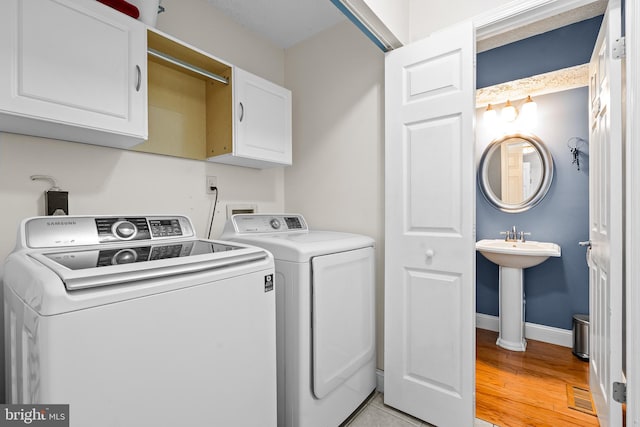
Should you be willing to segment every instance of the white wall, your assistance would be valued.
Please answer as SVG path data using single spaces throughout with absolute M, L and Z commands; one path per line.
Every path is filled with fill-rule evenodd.
M 376 239 L 377 287 L 378 368 L 382 368 L 383 334 L 384 222 L 383 218 L 384 184 L 383 166 L 384 150 L 384 54 L 350 22 L 343 22 L 287 50 L 285 58 L 285 82 L 293 93 L 293 166 L 285 169 L 285 204 L 287 211 L 303 213 L 312 228 L 345 231 L 368 235 Z
M 2 210 L 0 225 L 0 260 L 4 259 L 13 248 L 19 222 L 26 217 L 44 214 L 43 191 L 49 188 L 45 182 L 32 182 L 29 175 L 42 174 L 55 176 L 61 188 L 69 192 L 70 214 L 131 214 L 168 213 L 185 214 L 193 218 L 199 237 L 206 234 L 212 197 L 205 193 L 205 175 L 217 175 L 221 199 L 216 215 L 212 237 L 219 236 L 225 220 L 225 206 L 227 202 L 257 203 L 259 211 L 284 211 L 284 168 L 258 170 L 121 150 L 82 144 L 10 134 L 0 133 L 0 206 Z M 268 43 L 234 23 L 201 0 L 164 0 L 167 11 L 158 18 L 158 28 L 223 59 L 280 84 L 284 81 L 284 51 Z M 4 389 L 0 387 L 0 401 L 4 402 Z M 4 366 L 2 353 L 0 345 L 0 366 Z M 0 384 L 4 381 L 0 369 Z
M 282 170 L 257 170 L 175 158 L 69 142 L 4 133 L 0 133 L 0 196 L 3 212 L 0 232 L 4 237 L 0 242 L 0 258 L 4 258 L 14 246 L 17 228 L 22 218 L 44 214 L 43 191 L 49 188 L 49 183 L 29 180 L 32 174 L 53 175 L 62 189 L 69 192 L 70 214 L 133 214 L 168 213 L 185 214 L 192 218 L 199 236 L 204 237 L 208 230 L 210 213 L 213 197 L 205 193 L 205 175 L 217 176 L 222 201 L 218 204 L 212 236 L 218 236 L 225 219 L 225 203 L 230 200 L 257 203 L 263 211 L 281 210 L 283 206 Z
M 424 38 L 435 31 L 442 29 L 480 14 L 488 10 L 502 6 L 514 0 L 450 0 L 444 1 L 422 0 L 410 0 L 410 18 L 411 40 L 414 41 Z
M 162 4 L 166 11 L 158 16 L 157 28 L 201 49 L 211 53 L 217 57 L 280 85 L 284 85 L 284 50 L 274 45 L 260 36 L 251 32 L 226 16 L 213 7 L 205 0 L 163 0 Z

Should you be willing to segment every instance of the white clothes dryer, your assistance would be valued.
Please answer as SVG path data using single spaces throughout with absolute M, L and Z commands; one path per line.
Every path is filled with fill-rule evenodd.
M 271 252 L 275 258 L 276 294 L 278 390 L 278 427 L 337 427 L 354 412 L 376 387 L 374 240 L 366 236 L 339 232 L 309 230 L 304 218 L 297 214 L 235 214 L 228 222 L 221 238 L 261 247 Z
M 7 404 L 70 404 L 70 427 L 276 426 L 276 326 L 273 257 L 263 249 L 242 244 L 197 239 L 190 219 L 182 216 L 58 216 L 32 218 L 22 221 L 15 251 L 7 258 L 4 269 L 5 345 Z

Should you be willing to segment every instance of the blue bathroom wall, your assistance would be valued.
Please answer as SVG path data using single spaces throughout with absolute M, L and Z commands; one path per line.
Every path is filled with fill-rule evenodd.
M 530 240 L 555 242 L 561 246 L 562 257 L 551 258 L 538 266 L 526 269 L 524 275 L 527 322 L 571 330 L 573 313 L 588 313 L 588 268 L 586 262 L 585 248 L 578 246 L 579 241 L 588 240 L 588 146 L 586 142 L 581 144 L 580 170 L 572 163 L 573 159 L 569 149 L 569 141 L 576 137 L 588 141 L 588 89 L 584 87 L 534 98 L 538 105 L 538 124 L 532 132 L 540 137 L 550 151 L 554 161 L 554 174 L 551 188 L 542 202 L 527 212 L 515 214 L 501 212 L 488 203 L 477 186 L 476 204 L 477 240 L 501 238 L 500 233 L 515 225 L 517 229 L 531 233 Z M 498 267 L 478 253 L 476 274 L 477 312 L 497 316 L 499 304 Z M 498 135 L 492 135 L 493 129 L 484 129 L 482 122 L 482 108 L 478 111 L 477 148 L 478 161 L 487 144 Z
M 591 55 L 603 17 L 599 16 L 567 26 L 481 53 L 477 54 L 477 76 L 476 87 L 480 88 L 549 72 L 589 62 Z
M 577 245 L 579 241 L 588 240 L 588 99 L 588 88 L 584 87 L 533 98 L 538 103 L 538 125 L 531 131 L 543 140 L 553 156 L 555 171 L 550 191 L 540 204 L 526 212 L 517 214 L 503 213 L 488 203 L 477 186 L 476 227 L 477 239 L 500 238 L 499 233 L 515 226 L 520 230 L 531 232 L 530 240 L 555 242 L 561 246 L 562 254 L 561 258 L 551 258 L 541 265 L 526 269 L 524 275 L 527 322 L 571 330 L 573 313 L 588 313 L 588 272 L 585 249 Z M 477 87 L 480 88 L 589 62 L 602 18 L 601 16 L 479 54 L 477 60 Z M 476 287 L 477 297 L 476 312 L 499 316 L 498 267 L 477 253 Z M 484 128 L 482 121 L 482 108 L 477 113 L 476 153 L 478 162 L 485 147 L 498 135 L 495 130 Z M 580 171 L 573 163 L 569 147 L 571 138 L 581 138 Z

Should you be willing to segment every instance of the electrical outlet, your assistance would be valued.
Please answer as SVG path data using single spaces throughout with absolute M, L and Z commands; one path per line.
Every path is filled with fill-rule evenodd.
M 217 188 L 217 177 L 215 176 L 206 176 L 206 193 L 211 194 L 215 192 L 212 188 Z

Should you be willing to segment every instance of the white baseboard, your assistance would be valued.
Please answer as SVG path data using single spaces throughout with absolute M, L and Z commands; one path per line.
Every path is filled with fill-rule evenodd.
M 376 369 L 376 391 L 381 392 L 379 393 L 384 393 L 384 371 L 379 369 Z
M 525 322 L 525 338 L 571 348 L 573 347 L 573 341 L 572 330 L 568 330 Z M 476 327 L 482 329 L 498 332 L 499 330 L 499 319 L 497 316 L 493 316 L 480 313 L 476 313 Z

